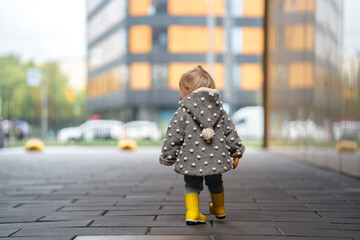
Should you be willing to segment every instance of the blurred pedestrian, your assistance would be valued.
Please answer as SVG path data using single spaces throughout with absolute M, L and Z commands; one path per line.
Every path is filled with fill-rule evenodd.
M 222 174 L 237 166 L 239 159 L 243 156 L 245 148 L 240 139 L 237 133 L 233 122 L 223 108 L 222 103 L 219 99 L 219 91 L 215 89 L 215 83 L 209 73 L 204 70 L 200 65 L 181 75 L 179 83 L 180 91 L 180 106 L 172 118 L 169 124 L 159 160 L 161 164 L 168 166 L 174 165 L 174 170 L 178 173 L 184 175 L 185 187 L 184 195 L 185 199 L 186 213 L 186 223 L 189 225 L 206 223 L 206 217 L 199 212 L 199 195 L 203 188 L 203 179 L 205 179 L 205 183 L 209 189 L 212 202 L 209 206 L 209 211 L 220 219 L 225 218 L 226 214 L 224 204 L 224 191 L 222 179 Z

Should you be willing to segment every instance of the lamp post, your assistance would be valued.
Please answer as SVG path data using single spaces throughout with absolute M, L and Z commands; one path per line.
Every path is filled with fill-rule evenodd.
M 225 78 L 225 84 L 224 89 L 225 97 L 224 99 L 227 104 L 228 102 L 229 108 L 229 113 L 230 115 L 233 111 L 233 101 L 232 78 L 232 68 L 233 64 L 232 43 L 232 39 L 231 35 L 233 23 L 233 20 L 231 15 L 232 7 L 232 0 L 226 0 L 225 3 L 226 4 L 223 22 L 223 28 L 225 32 L 225 37 L 224 56 Z
M 47 138 L 48 126 L 48 104 L 47 87 L 47 83 L 45 79 L 42 75 L 40 70 L 37 68 L 29 68 L 27 71 L 27 84 L 31 87 L 36 87 L 40 86 L 41 88 L 41 136 L 42 140 L 46 140 Z
M 208 38 L 208 49 L 206 57 L 208 67 L 210 75 L 214 77 L 214 65 L 215 61 L 214 44 L 214 36 L 215 38 L 214 29 L 215 25 L 214 6 L 214 0 L 207 0 L 208 8 L 207 20 Z

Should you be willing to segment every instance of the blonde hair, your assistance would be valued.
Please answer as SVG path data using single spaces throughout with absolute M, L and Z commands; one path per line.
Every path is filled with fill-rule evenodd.
M 210 74 L 201 67 L 201 65 L 198 65 L 198 66 L 192 69 L 185 73 L 181 76 L 180 81 L 183 85 L 183 86 L 188 87 L 190 92 L 191 92 L 201 87 L 205 87 L 215 89 L 215 83 Z

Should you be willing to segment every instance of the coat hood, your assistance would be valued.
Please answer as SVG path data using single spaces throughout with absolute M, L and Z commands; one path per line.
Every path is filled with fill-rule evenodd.
M 219 91 L 215 89 L 207 88 L 204 87 L 197 89 L 190 94 L 186 96 L 179 102 L 183 108 L 183 111 L 190 113 L 194 120 L 196 120 L 203 129 L 203 134 L 205 139 L 209 140 L 213 137 L 214 133 L 213 129 L 219 120 L 222 114 L 223 109 L 222 107 L 222 103 L 219 99 Z

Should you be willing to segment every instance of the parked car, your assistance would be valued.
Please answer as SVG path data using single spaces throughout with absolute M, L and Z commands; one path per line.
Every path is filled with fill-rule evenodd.
M 263 139 L 264 123 L 264 114 L 263 107 L 261 106 L 248 106 L 250 107 L 245 107 L 240 109 L 234 113 L 232 118 L 234 122 L 236 128 L 240 136 L 243 140 L 261 140 Z
M 81 132 L 83 135 L 90 131 L 93 135 L 94 139 L 119 139 L 124 137 L 125 135 L 125 130 L 123 122 L 114 120 L 89 120 L 80 126 Z
M 147 121 L 133 121 L 125 124 L 126 130 L 126 137 L 131 139 L 138 140 L 160 140 L 161 136 L 160 131 L 156 123 Z
M 71 128 L 66 128 L 62 129 L 58 132 L 57 139 L 59 142 L 64 143 L 70 141 L 77 141 L 81 140 L 82 135 L 80 127 L 69 127 Z
M 125 136 L 125 129 L 124 125 L 121 121 L 111 120 L 89 120 L 84 123 L 78 127 L 73 127 L 61 129 L 58 133 L 57 137 L 58 141 L 63 143 L 70 141 L 88 140 L 99 139 L 113 139 L 117 140 Z

